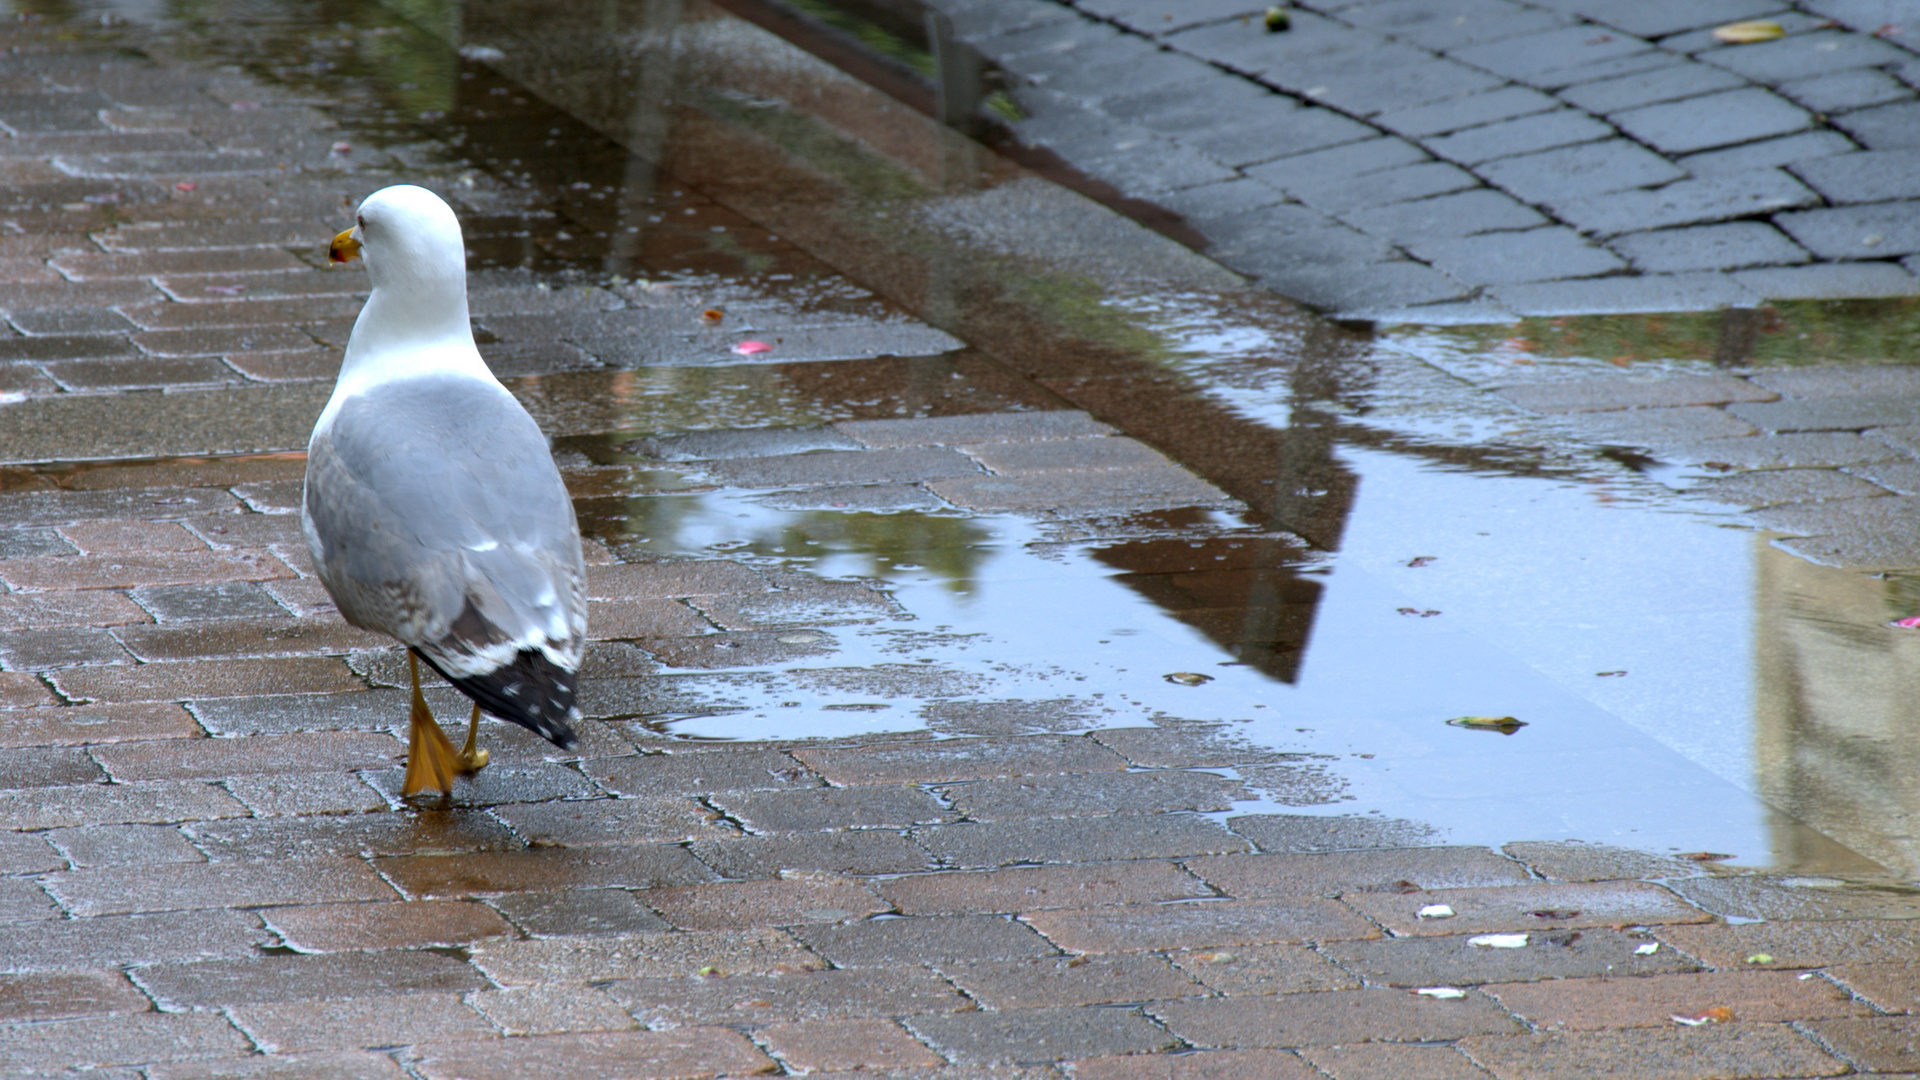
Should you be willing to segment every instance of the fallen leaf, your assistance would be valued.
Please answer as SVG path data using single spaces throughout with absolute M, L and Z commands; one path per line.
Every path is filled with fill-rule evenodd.
M 749 356 L 772 351 L 772 346 L 764 342 L 755 340 L 746 340 L 734 344 L 730 350 L 736 355 Z
M 1716 1022 L 1733 1022 L 1735 1018 L 1732 1008 L 1725 1006 L 1717 1006 L 1707 1010 L 1703 1015 Z
M 1596 677 L 1618 677 L 1627 675 L 1627 670 L 1613 670 L 1611 671 L 1605 671 L 1596 673 Z
M 1426 919 L 1441 919 L 1454 917 L 1455 912 L 1449 905 L 1441 904 L 1432 904 L 1420 908 L 1417 913 L 1417 918 Z
M 1466 994 L 1464 990 L 1448 986 L 1421 988 L 1415 991 L 1419 995 L 1444 1000 L 1464 998 Z
M 1263 25 L 1269 33 L 1287 31 L 1291 25 L 1289 12 L 1282 6 L 1273 6 L 1266 9 L 1263 16 Z
M 1580 911 L 1576 909 L 1550 909 L 1535 910 L 1529 913 L 1533 917 L 1545 920 L 1561 921 L 1570 920 L 1579 916 Z
M 346 154 L 351 153 L 352 149 L 351 145 L 346 142 L 342 141 L 332 144 L 331 148 L 331 152 L 337 154 Z
M 1885 24 L 1873 32 L 1872 36 L 1878 38 L 1884 38 L 1898 36 L 1903 32 L 1903 28 L 1897 24 Z
M 1469 939 L 1470 946 L 1507 949 L 1525 947 L 1528 943 L 1529 935 L 1525 933 L 1517 934 L 1488 934 L 1476 936 Z
M 1782 38 L 1785 32 L 1781 24 L 1772 20 L 1752 20 L 1721 25 L 1712 31 L 1712 36 L 1721 42 L 1737 44 L 1762 42 Z
M 1770 954 L 1764 953 L 1756 953 L 1747 957 L 1745 962 L 1749 964 L 1759 964 L 1763 965 L 1772 963 L 1774 959 Z
M 1420 556 L 1412 559 L 1406 565 L 1410 568 L 1421 568 L 1430 564 L 1436 560 L 1436 557 L 1426 556 Z
M 1476 730 L 1498 731 L 1503 734 L 1510 735 L 1516 732 L 1527 723 L 1510 716 L 1463 716 L 1446 720 L 1447 725 Z
M 1701 852 L 1681 853 L 1675 857 L 1698 862 L 1713 862 L 1729 860 L 1735 856 L 1725 854 L 1700 851 Z
M 1671 1014 L 1670 1020 L 1679 1024 L 1692 1027 L 1702 1026 L 1710 1022 L 1709 1018 L 1701 1017 L 1687 1017 L 1676 1014 Z
M 711 324 L 718 323 L 724 318 L 724 314 L 722 310 L 715 308 L 709 308 L 702 311 L 701 316 L 703 321 Z
M 1634 955 L 1644 956 L 1653 955 L 1657 953 L 1660 947 L 1658 943 L 1649 943 L 1638 946 L 1634 951 Z
M 181 181 L 174 185 L 175 190 L 182 192 L 191 192 L 197 189 L 197 183 L 190 181 Z
M 1396 608 L 1397 613 L 1404 615 L 1413 615 L 1425 618 L 1440 615 L 1441 611 L 1430 609 L 1424 610 L 1408 607 Z
M 1213 677 L 1205 674 L 1186 672 L 1174 672 L 1163 676 L 1166 681 L 1180 685 L 1196 687 L 1212 681 Z

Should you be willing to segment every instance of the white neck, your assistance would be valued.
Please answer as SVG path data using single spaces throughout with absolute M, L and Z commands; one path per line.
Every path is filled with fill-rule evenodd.
M 349 339 L 334 397 L 346 397 L 372 384 L 441 372 L 493 379 L 473 342 L 466 297 L 464 268 L 456 275 L 437 277 L 375 273 L 372 293 L 357 319 Z

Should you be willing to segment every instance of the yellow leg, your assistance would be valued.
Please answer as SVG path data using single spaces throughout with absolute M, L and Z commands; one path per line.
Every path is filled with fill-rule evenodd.
M 489 751 L 476 747 L 478 725 L 482 711 L 477 703 L 473 706 L 469 729 L 464 749 L 460 753 L 461 775 L 470 776 L 486 766 L 490 759 Z
M 409 651 L 409 664 L 412 683 L 412 697 L 408 762 L 402 789 L 402 797 L 409 797 L 431 787 L 445 794 L 451 793 L 455 774 L 459 767 L 459 758 L 426 704 L 420 690 L 417 658 Z

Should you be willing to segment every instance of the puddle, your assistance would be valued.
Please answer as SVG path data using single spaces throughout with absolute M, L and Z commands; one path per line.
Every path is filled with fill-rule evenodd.
M 529 296 L 536 281 L 575 299 L 533 310 L 475 304 L 491 355 L 513 360 L 513 388 L 559 439 L 587 531 L 626 556 L 742 559 L 787 585 L 782 609 L 704 613 L 728 630 L 702 638 L 640 642 L 667 666 L 621 711 L 688 738 L 796 738 L 907 730 L 994 733 L 1213 720 L 1300 761 L 1246 779 L 1262 796 L 1241 808 L 1400 817 L 1432 824 L 1455 844 L 1574 838 L 1821 872 L 1860 869 L 1860 853 L 1907 877 L 1920 873 L 1920 789 L 1900 735 L 1912 728 L 1901 676 L 1920 641 L 1878 627 L 1915 605 L 1914 583 L 1866 579 L 1801 563 L 1623 464 L 1567 440 L 1466 386 L 1498 372 L 1573 378 L 1613 363 L 1657 373 L 1739 363 L 1885 362 L 1920 310 L 1914 301 L 1779 305 L 1760 313 L 1528 321 L 1500 328 L 1398 328 L 1380 337 L 1319 323 L 1150 233 L 1039 182 L 707 4 L 668 5 L 669 23 L 605 31 L 558 20 L 543 38 L 505 6 L 290 3 L 198 7 L 164 32 L 183 55 L 226 60 L 325 99 L 365 152 L 367 189 L 397 174 L 443 186 L 466 204 L 479 291 Z M 817 426 L 837 419 L 1084 407 L 1191 468 L 1248 506 L 1244 518 L 1198 511 L 1091 520 L 959 514 L 911 483 L 792 492 L 727 488 L 705 464 L 724 456 L 689 433 Z M 876 349 L 746 365 L 683 319 L 663 357 L 609 346 L 632 327 L 570 341 L 536 318 L 641 300 L 662 283 L 749 319 L 725 328 L 899 328 L 908 313 L 969 348 Z M 1461 715 L 1518 717 L 1512 735 L 1446 725 Z

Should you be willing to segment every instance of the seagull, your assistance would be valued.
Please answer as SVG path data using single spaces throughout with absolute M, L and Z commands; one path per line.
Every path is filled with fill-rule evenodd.
M 487 764 L 488 752 L 475 746 L 481 711 L 521 725 L 565 749 L 575 741 L 577 676 L 586 634 L 585 569 L 577 520 L 546 438 L 530 415 L 486 367 L 473 342 L 466 293 L 465 248 L 458 220 L 446 202 L 422 187 L 401 184 L 374 192 L 358 207 L 355 226 L 333 238 L 329 255 L 334 262 L 364 261 L 372 291 L 353 328 L 335 388 L 311 432 L 302 505 L 302 530 L 318 576 L 349 624 L 392 636 L 407 647 L 412 688 L 409 749 L 403 797 L 432 788 L 450 796 L 455 775 L 471 775 Z M 421 660 L 474 701 L 465 749 L 457 754 L 420 694 Z

